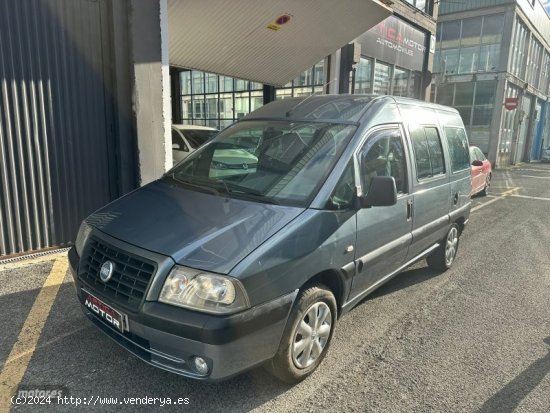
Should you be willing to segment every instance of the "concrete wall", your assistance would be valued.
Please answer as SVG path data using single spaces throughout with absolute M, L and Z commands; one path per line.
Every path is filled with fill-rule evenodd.
M 167 16 L 167 0 L 128 0 L 128 11 L 131 77 L 132 81 L 132 99 L 138 154 L 139 183 L 143 185 L 158 178 L 168 169 L 172 166 L 170 126 L 171 119 L 170 108 L 170 87 L 169 78 Z

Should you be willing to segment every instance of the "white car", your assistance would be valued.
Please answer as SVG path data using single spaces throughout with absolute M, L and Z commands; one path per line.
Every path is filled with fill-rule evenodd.
M 550 146 L 543 150 L 542 157 L 542 161 L 549 162 L 550 162 Z
M 208 141 L 219 132 L 217 129 L 203 126 L 193 125 L 174 124 L 172 127 L 172 145 L 173 163 L 174 165 L 186 158 L 189 154 Z

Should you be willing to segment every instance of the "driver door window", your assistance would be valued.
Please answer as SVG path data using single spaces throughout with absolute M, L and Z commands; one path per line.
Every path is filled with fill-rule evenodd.
M 364 195 L 368 193 L 373 176 L 392 176 L 395 178 L 397 193 L 402 194 L 408 193 L 405 152 L 401 133 L 399 128 L 379 130 L 373 133 L 360 153 L 360 168 L 363 191 Z

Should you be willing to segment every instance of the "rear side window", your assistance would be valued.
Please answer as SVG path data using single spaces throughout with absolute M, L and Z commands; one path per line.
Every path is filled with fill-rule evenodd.
M 445 164 L 441 141 L 437 128 L 433 127 L 422 127 L 418 126 L 410 129 L 410 133 L 414 151 L 415 159 L 415 163 L 417 174 L 417 179 L 420 180 L 443 174 L 445 173 Z
M 444 158 L 441 141 L 437 128 L 433 127 L 426 127 L 425 130 L 428 145 L 433 176 L 445 173 L 445 165 Z
M 455 172 L 469 168 L 470 164 L 469 147 L 465 131 L 461 128 L 446 127 L 444 130 L 447 138 L 451 160 L 451 167 L 453 172 Z

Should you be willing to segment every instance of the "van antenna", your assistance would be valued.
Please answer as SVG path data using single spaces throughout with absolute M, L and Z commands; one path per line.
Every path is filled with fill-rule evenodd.
M 286 112 L 286 117 L 290 117 L 292 111 L 293 111 L 298 107 L 307 101 L 312 97 L 320 94 L 322 92 L 314 92 L 298 103 Z M 333 83 L 337 79 L 335 78 L 328 82 L 323 85 L 323 90 L 326 90 L 326 87 Z

